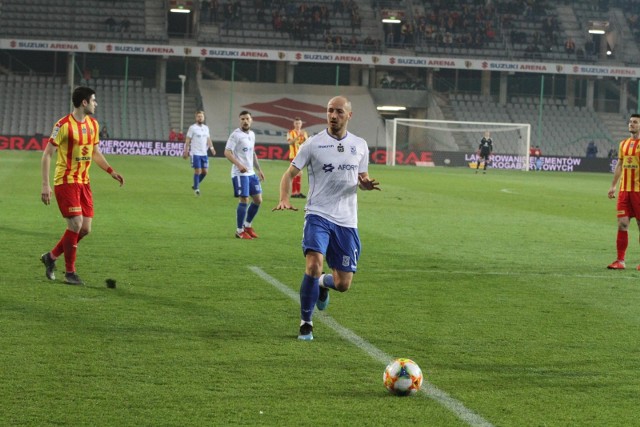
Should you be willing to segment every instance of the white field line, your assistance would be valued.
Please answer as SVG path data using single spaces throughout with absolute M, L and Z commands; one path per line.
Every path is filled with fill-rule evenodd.
M 505 271 L 501 272 L 479 272 L 471 270 L 459 271 L 449 271 L 438 269 L 386 269 L 377 271 L 375 268 L 367 268 L 367 272 L 374 273 L 378 272 L 389 273 L 395 273 L 397 272 L 404 273 L 437 274 L 460 275 L 487 276 L 502 276 L 525 277 L 531 276 L 538 277 L 580 278 L 593 279 L 603 279 L 608 281 L 617 280 L 629 280 L 638 281 L 637 275 L 628 275 L 623 272 L 619 271 L 606 270 L 606 267 L 603 267 L 603 274 L 593 275 L 595 274 L 575 274 L 557 273 L 512 271 L 512 272 Z M 282 270 L 299 270 L 299 267 L 288 267 L 280 266 L 273 269 Z M 634 267 L 624 270 L 628 272 L 636 272 Z
M 493 427 L 493 425 L 482 417 L 466 407 L 459 401 L 453 398 L 432 384 L 425 380 L 420 391 L 426 396 L 436 401 L 452 413 L 461 420 L 474 427 Z M 323 312 L 316 311 L 314 315 L 315 320 L 318 320 L 335 331 L 339 335 L 363 351 L 375 360 L 386 366 L 393 358 L 354 333 L 350 330 L 342 326 L 330 316 Z M 255 274 L 297 303 L 299 303 L 299 294 L 265 272 L 261 268 L 254 266 L 250 266 L 249 269 Z

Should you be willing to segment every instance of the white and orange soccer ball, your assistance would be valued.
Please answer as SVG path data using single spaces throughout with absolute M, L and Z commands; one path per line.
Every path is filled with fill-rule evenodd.
M 393 394 L 400 396 L 407 396 L 415 394 L 421 387 L 423 380 L 423 375 L 421 369 L 415 362 L 410 359 L 404 358 L 398 358 L 390 363 L 386 368 L 383 375 L 383 383 L 387 390 Z

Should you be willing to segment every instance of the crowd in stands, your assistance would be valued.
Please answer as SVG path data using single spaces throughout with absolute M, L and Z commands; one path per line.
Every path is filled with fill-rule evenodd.
M 286 34 L 293 41 L 316 41 L 329 51 L 346 51 L 379 52 L 385 47 L 392 48 L 458 48 L 480 50 L 486 48 L 499 49 L 506 45 L 515 55 L 527 59 L 539 59 L 547 57 L 544 53 L 565 53 L 578 59 L 591 58 L 598 54 L 594 40 L 589 37 L 584 46 L 576 46 L 576 41 L 563 35 L 557 17 L 551 12 L 553 4 L 550 0 L 506 0 L 494 1 L 472 0 L 413 0 L 410 11 L 404 1 L 372 0 L 370 4 L 376 18 L 388 8 L 405 15 L 400 25 L 388 24 L 383 25 L 384 37 L 382 41 L 359 31 L 363 23 L 357 0 L 318 0 L 314 1 L 288 0 L 254 0 L 250 2 L 237 0 L 201 0 L 200 7 L 201 23 L 220 24 L 222 29 L 242 29 L 245 22 L 259 22 L 261 30 Z M 640 42 L 640 0 L 586 0 L 586 4 L 594 11 L 606 11 L 613 6 L 622 8 L 625 12 L 629 26 Z M 122 32 L 122 23 L 112 22 L 109 27 Z M 559 3 L 572 4 L 567 0 L 563 0 Z
M 640 43 L 640 0 L 619 0 L 616 2 L 616 6 L 621 7 L 625 12 L 627 23 L 633 35 L 635 40 Z
M 178 131 L 174 128 L 171 128 L 169 132 L 169 136 L 168 137 L 169 141 L 174 142 L 181 142 L 185 141 L 185 137 L 182 131 Z
M 352 29 L 359 29 L 361 25 L 361 19 L 357 3 L 353 0 L 335 0 L 330 8 L 326 3 L 314 4 L 285 0 L 254 0 L 254 7 L 258 22 L 264 23 L 271 22 L 272 27 L 275 31 L 286 32 L 295 37 L 305 37 L 311 32 L 321 33 L 331 27 L 330 20 L 331 16 L 349 17 Z M 242 12 L 242 6 L 240 0 L 230 1 L 220 4 L 218 0 L 202 0 L 200 7 L 201 22 L 216 23 L 222 21 L 224 28 L 231 28 L 240 24 L 243 17 Z
M 360 34 L 362 20 L 358 4 L 355 0 L 335 0 L 331 2 L 311 2 L 287 0 L 253 0 L 253 8 L 247 12 L 251 14 L 250 22 L 254 20 L 266 30 L 287 34 L 292 41 L 301 41 L 320 40 L 326 50 L 335 51 L 350 51 L 379 52 L 381 48 L 381 41 L 370 36 Z M 201 22 L 212 24 L 220 23 L 223 30 L 234 29 L 242 29 L 247 20 L 242 11 L 242 4 L 238 0 L 221 3 L 217 0 L 202 0 L 200 5 L 201 11 Z M 348 27 L 334 27 L 332 23 L 335 19 L 350 23 Z
M 470 0 L 423 0 L 423 4 L 415 8 L 411 19 L 407 19 L 401 26 L 385 25 L 385 46 L 402 48 L 416 46 L 476 49 L 482 49 L 492 42 L 506 41 L 510 43 L 513 49 L 517 50 L 524 45 L 524 57 L 529 58 L 540 58 L 541 52 L 558 50 L 563 46 L 559 40 L 561 32 L 557 18 L 548 12 L 550 7 L 547 0 L 511 0 L 496 2 L 490 2 Z M 535 26 L 535 31 L 523 31 L 520 25 L 521 21 Z M 575 43 L 571 40 L 566 40 L 566 51 L 576 52 Z
M 442 0 L 428 1 L 424 0 L 424 8 L 417 8 L 413 15 L 413 20 L 402 24 L 399 29 L 393 26 L 385 27 L 386 46 L 399 47 L 411 46 L 415 44 L 422 45 L 443 47 L 474 48 L 482 48 L 486 42 L 495 40 L 499 23 L 499 17 L 495 4 L 491 2 L 474 2 L 462 0 L 446 1 Z
M 103 22 L 107 30 L 113 32 L 119 32 L 123 33 L 125 32 L 129 32 L 131 27 L 131 23 L 128 18 L 123 18 L 119 23 L 111 15 L 110 17 L 106 18 Z

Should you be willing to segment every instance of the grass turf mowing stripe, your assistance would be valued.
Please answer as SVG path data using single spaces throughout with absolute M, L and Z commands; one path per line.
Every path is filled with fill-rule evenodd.
M 459 401 L 453 398 L 429 382 L 425 380 L 420 391 L 428 397 L 436 401 L 451 412 L 461 420 L 474 427 L 493 427 L 492 424 L 465 406 Z M 348 329 L 342 326 L 331 317 L 325 313 L 321 312 L 316 312 L 315 317 L 321 322 L 332 329 L 342 337 L 363 351 L 375 360 L 387 365 L 393 358 L 368 342 Z M 299 294 L 288 287 L 256 266 L 250 266 L 249 269 L 255 274 L 284 294 L 299 303 Z

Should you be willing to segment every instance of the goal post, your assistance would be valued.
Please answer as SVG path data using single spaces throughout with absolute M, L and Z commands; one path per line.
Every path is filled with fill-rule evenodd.
M 493 151 L 494 157 L 508 156 L 512 164 L 516 164 L 518 169 L 528 171 L 530 167 L 530 154 L 531 125 L 527 123 L 515 123 L 481 122 L 420 119 L 394 118 L 385 121 L 386 129 L 386 165 L 395 166 L 398 152 L 427 151 L 435 154 L 439 152 L 461 152 L 475 154 L 484 133 L 488 131 L 493 142 Z

